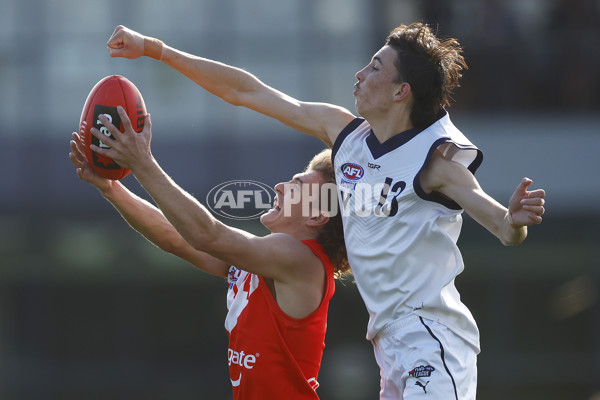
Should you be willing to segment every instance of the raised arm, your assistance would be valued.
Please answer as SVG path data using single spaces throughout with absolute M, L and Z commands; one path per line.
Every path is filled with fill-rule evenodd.
M 462 165 L 444 158 L 436 152 L 430 163 L 420 176 L 421 184 L 426 191 L 437 191 L 459 204 L 469 215 L 493 234 L 505 245 L 518 245 L 527 237 L 527 226 L 541 223 L 544 211 L 545 193 L 543 189 L 528 191 L 527 189 L 533 182 L 529 179 L 524 177 L 511 197 L 508 209 L 483 191 L 473 174 Z
M 156 246 L 185 260 L 204 272 L 219 276 L 226 276 L 229 268 L 228 264 L 206 253 L 196 250 L 181 236 L 158 208 L 131 192 L 118 181 L 114 181 L 102 178 L 95 173 L 85 158 L 81 141 L 77 133 L 73 133 L 73 139 L 70 144 L 71 150 L 69 156 L 76 169 L 78 177 L 96 187 L 99 191 L 115 208 L 129 225 L 135 230 Z
M 255 76 L 239 68 L 189 54 L 167 45 L 159 40 L 144 36 L 123 26 L 118 26 L 107 43 L 111 57 L 136 58 L 145 55 L 163 62 L 186 76 L 211 93 L 236 106 L 243 106 L 278 120 L 289 127 L 318 138 L 331 147 L 340 131 L 355 117 L 351 112 L 341 107 L 325 103 L 303 102 L 287 95 L 265 84 Z
M 206 208 L 174 182 L 161 168 L 150 152 L 151 126 L 150 116 L 147 114 L 142 133 L 135 132 L 127 115 L 123 108 L 117 107 L 124 129 L 122 133 L 103 116 L 98 117 L 116 139 L 107 138 L 98 129 L 92 128 L 90 133 L 101 138 L 110 148 L 105 149 L 92 145 L 92 150 L 113 159 L 121 166 L 131 169 L 136 178 L 154 200 L 166 218 L 192 247 L 245 270 L 285 284 L 303 285 L 314 278 L 316 274 L 307 272 L 322 271 L 322 265 L 316 256 L 298 239 L 290 235 L 281 233 L 260 237 L 228 226 L 215 219 Z

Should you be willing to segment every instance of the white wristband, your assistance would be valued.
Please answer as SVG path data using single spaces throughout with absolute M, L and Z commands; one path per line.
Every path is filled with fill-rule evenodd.
M 155 38 L 149 37 L 144 37 L 144 55 L 153 58 L 157 60 L 162 61 L 162 56 L 164 44 L 161 40 Z

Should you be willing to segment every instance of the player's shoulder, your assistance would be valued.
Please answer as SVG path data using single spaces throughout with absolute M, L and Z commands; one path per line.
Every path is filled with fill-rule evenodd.
M 279 255 L 281 261 L 287 260 L 287 262 L 300 263 L 302 262 L 302 258 L 309 257 L 314 255 L 310 247 L 305 244 L 298 238 L 293 235 L 286 233 L 272 233 L 260 239 L 268 242 L 268 248 L 273 249 L 275 253 Z
M 309 277 L 323 268 L 323 262 L 319 256 L 319 252 L 320 246 L 311 245 L 305 241 L 302 241 L 291 235 L 283 233 L 273 233 L 267 236 L 271 241 L 271 245 L 276 247 L 275 253 L 273 258 L 274 268 L 278 270 L 278 273 L 273 275 L 274 279 L 281 282 L 288 281 L 302 281 L 314 279 Z
M 462 130 L 457 127 L 450 118 L 449 114 L 446 110 L 442 110 L 439 115 L 439 117 L 434 124 L 430 127 L 432 131 L 440 136 L 447 137 L 453 142 L 460 146 L 465 147 L 475 147 L 473 144 L 462 131 Z
M 434 191 L 440 191 L 444 187 L 455 185 L 462 180 L 465 175 L 469 173 L 467 167 L 460 163 L 453 160 L 439 150 L 435 150 L 431 156 L 427 164 L 423 169 L 420 175 L 420 183 L 424 191 L 427 193 Z
M 368 122 L 364 118 L 358 117 L 353 117 L 355 118 L 345 120 L 346 124 L 340 128 L 336 135 L 331 147 L 332 147 L 332 157 L 334 158 L 343 143 L 348 143 L 348 137 L 352 135 L 357 140 L 363 140 L 370 132 L 371 128 Z

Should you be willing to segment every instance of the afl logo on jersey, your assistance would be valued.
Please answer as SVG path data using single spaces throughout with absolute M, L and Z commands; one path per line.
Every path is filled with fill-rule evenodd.
M 346 178 L 350 180 L 358 180 L 362 178 L 364 174 L 364 170 L 360 165 L 353 163 L 346 163 L 342 165 L 341 169 L 344 176 Z

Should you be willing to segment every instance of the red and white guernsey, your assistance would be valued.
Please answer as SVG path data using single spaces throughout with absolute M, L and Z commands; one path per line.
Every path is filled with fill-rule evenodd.
M 230 267 L 228 278 L 229 286 L 227 298 L 228 313 L 224 324 L 229 336 L 228 360 L 234 400 L 307 399 L 319 399 L 315 391 L 318 386 L 317 379 L 323 353 L 329 302 L 335 290 L 333 265 L 318 243 L 313 240 L 303 241 L 322 262 L 326 271 L 326 287 L 323 299 L 317 310 L 305 318 L 297 319 L 290 317 L 281 310 L 262 277 L 239 269 L 234 266 Z

